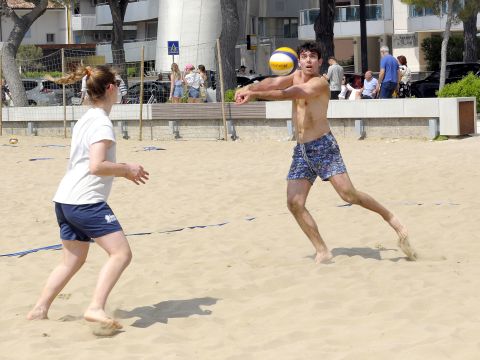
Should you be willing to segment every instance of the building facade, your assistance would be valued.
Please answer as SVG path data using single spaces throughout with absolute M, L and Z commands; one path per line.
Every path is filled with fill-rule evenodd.
M 427 66 L 421 46 L 423 39 L 435 35 L 441 35 L 445 28 L 446 21 L 445 8 L 440 17 L 436 15 L 430 10 L 407 5 L 400 0 L 366 0 L 367 37 L 368 59 L 368 68 L 374 71 L 379 71 L 379 65 L 380 57 L 379 50 L 382 45 L 389 46 L 393 56 L 404 55 L 408 60 L 408 64 L 412 71 L 425 71 Z M 355 72 L 360 72 L 362 68 L 361 60 L 359 0 L 336 0 L 335 21 L 334 29 L 336 57 L 342 60 L 353 56 Z M 313 25 L 319 9 L 313 8 L 300 11 L 299 40 L 315 40 Z M 452 35 L 463 33 L 462 22 L 457 22 L 452 25 Z M 477 16 L 477 29 L 480 29 L 480 16 Z

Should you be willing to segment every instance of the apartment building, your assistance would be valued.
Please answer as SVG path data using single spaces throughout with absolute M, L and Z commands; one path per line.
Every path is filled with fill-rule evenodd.
M 437 16 L 429 9 L 406 5 L 400 0 L 366 0 L 368 67 L 374 71 L 378 71 L 380 58 L 379 50 L 382 45 L 388 45 L 393 56 L 403 55 L 407 57 L 409 66 L 412 71 L 425 71 L 427 66 L 421 46 L 422 40 L 435 34 L 441 35 L 445 28 L 446 20 L 446 9 L 443 9 L 442 16 Z M 342 59 L 353 56 L 355 71 L 361 71 L 360 24 L 359 0 L 336 0 L 334 33 L 335 39 L 335 50 L 337 58 Z M 315 36 L 313 25 L 319 11 L 318 7 L 300 11 L 299 40 L 314 40 Z M 463 30 L 462 22 L 452 24 L 452 34 L 461 34 Z M 477 28 L 480 29 L 480 15 L 477 20 Z
M 63 44 L 67 43 L 68 34 L 67 29 L 67 20 L 65 7 L 53 2 L 49 2 L 46 12 L 34 22 L 27 32 L 22 42 L 23 45 L 48 45 Z M 7 0 L 7 5 L 15 11 L 18 16 L 22 16 L 30 11 L 34 6 L 33 4 L 25 1 L 15 0 Z M 5 17 L 0 14 L 0 42 L 7 41 L 9 35 L 13 28 L 13 23 L 9 17 Z

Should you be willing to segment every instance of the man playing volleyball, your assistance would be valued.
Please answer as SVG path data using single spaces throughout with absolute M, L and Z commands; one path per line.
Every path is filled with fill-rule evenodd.
M 320 51 L 314 42 L 306 42 L 297 49 L 299 59 L 300 69 L 289 75 L 266 79 L 256 84 L 247 86 L 238 90 L 235 96 L 236 104 L 243 104 L 253 99 L 278 100 L 292 100 L 294 106 L 292 111 L 297 143 L 294 149 L 293 159 L 287 179 L 287 201 L 288 207 L 301 228 L 310 240 L 316 250 L 315 263 L 327 262 L 333 257 L 319 233 L 316 222 L 306 208 L 305 203 L 311 187 L 318 176 L 324 181 L 329 181 L 343 200 L 349 203 L 359 205 L 379 214 L 397 233 L 399 246 L 410 260 L 416 260 L 417 255 L 408 243 L 408 233 L 406 228 L 395 215 L 367 194 L 355 189 L 349 177 L 336 140 L 331 132 L 327 118 L 327 112 L 330 96 L 329 83 L 319 75 L 319 69 L 322 63 Z

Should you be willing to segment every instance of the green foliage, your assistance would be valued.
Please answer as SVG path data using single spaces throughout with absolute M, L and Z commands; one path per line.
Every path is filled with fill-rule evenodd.
M 236 89 L 228 89 L 225 93 L 225 99 L 224 97 L 225 102 L 235 102 L 235 93 Z
M 438 97 L 476 97 L 477 105 L 477 112 L 480 112 L 480 78 L 471 73 L 470 73 L 460 81 L 454 83 L 446 84 L 438 94 Z
M 439 36 L 431 36 L 430 38 L 426 38 L 422 41 L 421 46 L 424 52 L 427 63 L 428 70 L 432 71 L 439 70 L 440 66 L 441 52 L 441 48 L 442 38 Z M 447 62 L 463 61 L 464 40 L 463 36 L 451 36 L 448 43 L 447 50 Z M 480 38 L 476 40 L 480 49 Z
M 44 67 L 41 61 L 43 54 L 43 50 L 35 45 L 20 45 L 17 52 L 16 56 L 17 64 L 21 67 L 22 71 L 38 71 L 43 69 Z
M 131 66 L 127 67 L 127 76 L 130 77 L 137 77 L 138 75 L 138 70 L 136 66 Z
M 62 72 L 56 71 L 49 72 L 43 71 L 26 71 L 21 74 L 21 76 L 24 78 L 38 78 L 42 79 L 45 78 L 46 75 L 48 75 L 54 78 L 58 78 L 62 76 L 63 75 Z
M 432 140 L 437 141 L 444 141 L 449 139 L 448 136 L 444 135 L 439 135 L 437 136 Z

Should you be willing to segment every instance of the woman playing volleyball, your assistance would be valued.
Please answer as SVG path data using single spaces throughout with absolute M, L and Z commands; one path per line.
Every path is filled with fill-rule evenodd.
M 63 246 L 63 260 L 51 273 L 37 303 L 29 313 L 27 319 L 46 319 L 52 302 L 77 271 L 81 268 L 87 257 L 90 241 L 94 240 L 110 256 L 100 272 L 92 300 L 83 317 L 88 321 L 97 322 L 110 329 L 121 329 L 121 324 L 107 315 L 104 310 L 108 295 L 131 260 L 131 250 L 121 226 L 106 201 L 109 195 L 114 177 L 124 177 L 138 185 L 148 179 L 148 174 L 141 165 L 130 163 L 116 163 L 116 141 L 112 123 L 108 116 L 117 99 L 118 84 L 113 71 L 108 66 L 99 66 L 94 68 L 80 68 L 75 72 L 56 81 L 61 84 L 69 84 L 80 80 L 83 76 L 87 76 L 86 84 L 91 107 L 76 124 L 73 130 L 70 155 L 67 172 L 61 181 L 53 200 Z

